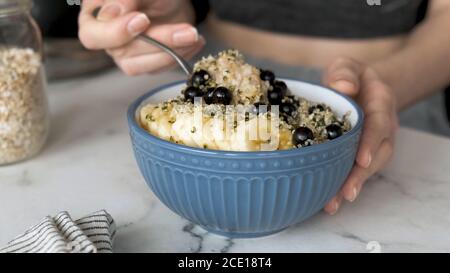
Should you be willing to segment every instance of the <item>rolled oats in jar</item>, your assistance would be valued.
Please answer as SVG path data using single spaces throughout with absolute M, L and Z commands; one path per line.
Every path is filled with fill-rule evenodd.
M 12 164 L 29 158 L 37 154 L 43 147 L 47 138 L 49 126 L 49 117 L 48 104 L 45 89 L 46 85 L 45 74 L 42 63 L 40 34 L 33 20 L 29 15 L 29 1 L 0 1 L 0 33 L 3 40 L 0 40 L 0 165 Z M 27 38 L 13 33 L 15 28 L 28 30 Z

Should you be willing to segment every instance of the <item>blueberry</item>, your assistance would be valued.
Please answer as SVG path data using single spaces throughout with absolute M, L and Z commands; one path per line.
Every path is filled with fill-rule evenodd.
M 210 74 L 207 71 L 203 70 L 199 70 L 193 74 L 190 80 L 190 84 L 195 87 L 205 86 L 211 78 Z
M 323 111 L 326 109 L 322 106 L 324 105 L 318 104 L 317 105 L 311 106 L 308 110 L 309 114 L 312 114 L 316 111 L 314 110 Z
M 203 93 L 199 88 L 191 86 L 184 91 L 184 96 L 185 100 L 189 102 L 194 103 L 194 99 L 197 97 L 202 97 L 203 95 Z
M 283 95 L 282 91 L 280 89 L 276 88 L 274 88 L 274 89 L 268 92 L 268 100 L 271 105 L 279 105 L 282 103 Z
M 342 136 L 343 132 L 341 126 L 340 126 L 337 124 L 332 124 L 326 127 L 327 135 L 328 139 L 331 140 L 335 139 L 341 136 Z
M 229 105 L 231 104 L 232 98 L 231 92 L 228 89 L 224 87 L 219 87 L 215 89 L 214 94 L 214 102 L 218 104 Z
M 294 131 L 293 136 L 292 143 L 293 141 L 294 145 L 299 146 L 299 145 L 304 146 L 308 140 L 312 140 L 314 137 L 313 133 L 309 128 L 305 127 L 299 127 Z
M 289 103 L 282 103 L 280 107 L 280 112 L 288 116 L 292 116 L 292 115 L 297 109 L 293 104 Z
M 273 88 L 280 89 L 282 92 L 284 97 L 285 96 L 287 95 L 288 88 L 285 82 L 281 81 L 275 81 L 273 85 Z
M 272 71 L 266 70 L 261 70 L 260 76 L 261 80 L 266 81 L 270 82 L 268 83 L 273 83 L 275 80 L 275 75 Z

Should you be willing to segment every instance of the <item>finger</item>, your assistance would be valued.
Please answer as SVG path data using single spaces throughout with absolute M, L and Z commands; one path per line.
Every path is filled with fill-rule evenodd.
M 393 154 L 393 146 L 394 144 L 393 139 L 387 139 L 381 144 L 379 149 L 370 167 L 368 168 L 363 168 L 357 165 L 355 165 L 342 189 L 342 193 L 345 199 L 351 202 L 354 202 L 360 194 L 362 187 L 369 177 L 370 177 L 380 170 L 388 163 L 391 158 Z
M 335 215 L 338 211 L 342 203 L 343 199 L 343 197 L 342 192 L 340 192 L 325 206 L 324 211 L 330 215 Z
M 88 17 L 92 17 L 93 14 L 96 9 L 100 8 L 105 4 L 105 0 L 84 0 L 81 5 L 81 9 L 79 14 L 78 19 L 79 24 L 81 24 L 85 22 Z
M 199 35 L 197 29 L 191 25 L 186 23 L 182 23 L 178 24 L 162 25 L 153 27 L 148 30 L 146 34 L 154 38 L 163 43 L 172 47 L 183 47 L 195 44 L 199 39 Z
M 360 78 L 364 70 L 364 66 L 358 62 L 352 59 L 348 58 L 340 58 L 332 63 L 327 70 L 324 76 L 324 84 L 341 92 L 349 96 L 354 97 L 357 95 L 360 88 Z
M 363 168 L 369 168 L 372 163 L 372 159 L 377 152 L 379 148 L 383 141 L 391 137 L 393 133 L 391 126 L 392 121 L 389 114 L 386 112 L 377 112 L 368 114 L 366 117 L 357 156 L 356 159 L 358 165 Z
M 120 14 L 124 14 L 133 11 L 137 11 L 139 6 L 138 4 L 139 0 L 84 0 L 82 3 L 80 15 L 79 19 L 82 21 L 91 17 L 95 17 L 100 20 L 105 19 L 109 19 L 106 17 L 108 12 L 105 13 L 106 10 L 116 10 L 117 8 L 120 10 Z
M 151 18 L 164 17 L 171 13 L 179 7 L 181 1 L 154 0 L 144 0 L 146 1 L 141 1 L 142 5 L 141 6 L 147 10 L 148 14 Z
M 176 49 L 185 48 L 190 46 L 193 47 L 198 46 L 200 39 L 204 45 L 204 39 L 200 36 L 195 28 L 188 24 L 176 24 L 174 25 L 164 25 L 151 27 L 146 33 L 148 35 L 164 43 L 170 47 Z M 107 50 L 108 54 L 115 58 L 127 58 L 161 51 L 162 50 L 142 41 L 136 40 L 122 47 Z
M 104 3 L 98 13 L 97 18 L 98 20 L 103 21 L 108 21 L 120 15 L 128 13 L 132 11 L 137 11 L 138 9 L 138 1 L 136 0 L 104 0 Z
M 100 7 L 107 1 L 105 0 L 83 0 L 81 4 L 81 12 L 88 10 L 94 11 L 97 7 Z
M 119 61 L 118 64 L 124 73 L 130 76 L 134 76 L 147 73 L 157 73 L 166 70 L 170 68 L 175 67 L 175 61 L 165 53 L 161 52 L 148 55 L 144 55 L 123 60 Z M 182 50 L 179 54 L 185 58 L 188 59 L 197 53 L 202 48 L 196 48 L 192 49 L 188 49 Z
M 154 53 L 118 60 L 116 61 L 119 67 L 128 75 L 132 76 L 141 74 L 146 73 L 154 73 L 163 69 L 169 67 L 175 63 L 172 57 L 171 57 L 164 52 L 157 52 L 159 53 Z M 177 53 L 187 59 L 191 57 L 199 51 L 201 50 L 202 46 L 200 43 L 199 46 L 194 48 L 190 48 L 179 50 Z
M 127 43 L 139 34 L 148 29 L 150 22 L 145 14 L 138 12 L 130 12 L 106 22 L 98 20 L 93 15 L 94 10 L 98 7 L 92 3 L 88 5 L 84 5 L 83 9 L 80 13 L 79 20 L 80 23 L 79 34 L 80 39 L 85 46 L 90 49 L 104 49 L 108 48 L 119 47 Z M 97 0 L 97 4 L 101 3 Z
M 368 168 L 370 165 L 373 157 L 382 142 L 387 138 L 391 138 L 395 131 L 392 125 L 396 122 L 395 118 L 396 114 L 393 105 L 394 105 L 392 95 L 386 86 L 382 82 L 374 81 L 363 87 L 364 90 L 361 94 L 361 98 L 360 103 L 365 111 L 365 122 L 356 160 L 359 165 L 364 168 Z

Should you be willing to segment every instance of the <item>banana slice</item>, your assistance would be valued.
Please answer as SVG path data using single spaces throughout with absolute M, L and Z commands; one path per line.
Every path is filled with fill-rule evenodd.
M 231 136 L 233 128 L 230 126 L 232 128 L 228 128 L 228 132 L 226 126 L 226 121 L 220 118 L 214 118 L 212 122 L 211 128 L 216 147 L 216 149 L 221 150 L 230 150 L 231 146 Z
M 193 147 L 198 147 L 196 142 L 194 140 L 194 133 L 195 135 L 197 129 L 195 128 L 193 116 L 187 113 L 182 113 L 184 114 L 179 114 L 176 121 L 175 122 L 172 126 L 172 134 L 176 140 L 185 144 L 186 145 Z
M 164 115 L 160 108 L 161 107 L 156 107 L 152 112 L 150 117 L 148 117 L 149 121 L 148 126 L 151 133 L 161 138 L 160 130 L 161 124 L 161 120 L 163 115 Z
M 192 125 L 191 134 L 192 138 L 195 143 L 195 147 L 198 147 L 203 148 L 205 144 L 205 141 L 203 136 L 205 132 L 204 131 L 205 120 L 201 125 L 195 122 L 193 115 L 191 118 L 193 121 Z
M 238 122 L 234 135 L 233 133 L 231 149 L 235 151 L 260 151 L 260 141 L 257 134 L 258 126 L 258 119 L 254 118 L 246 122 L 245 120 L 238 121 Z
M 144 106 L 140 111 L 139 122 L 140 124 L 145 130 L 150 131 L 150 129 L 149 124 L 151 120 L 154 120 L 152 115 L 153 111 L 157 106 L 155 105 L 149 105 L 151 104 Z
M 171 118 L 170 115 L 166 114 L 163 113 L 160 117 L 159 121 L 157 122 L 158 126 L 158 133 L 160 138 L 170 141 L 172 136 L 172 123 L 173 123 Z
M 160 125 L 160 121 L 162 113 L 159 106 L 157 105 L 147 105 L 146 107 L 142 108 L 141 113 L 141 122 L 142 126 L 146 129 L 152 134 L 158 137 L 160 137 L 159 131 Z
M 214 132 L 214 124 L 216 119 L 212 118 L 208 118 L 210 119 L 205 119 L 205 121 L 203 127 L 203 136 L 202 134 L 203 140 L 203 147 L 209 149 L 217 150 L 218 148 L 217 144 L 216 143 L 216 138 Z
M 234 123 L 227 126 L 226 122 L 231 122 L 220 117 L 213 117 L 205 114 L 201 115 L 202 123 L 196 122 L 194 112 L 190 111 L 182 112 L 173 111 L 173 105 L 169 104 L 162 104 L 158 105 L 147 105 L 141 109 L 139 119 L 141 126 L 152 134 L 166 140 L 194 147 L 211 149 L 216 150 L 237 151 L 284 150 L 293 148 L 291 131 L 283 126 L 278 130 L 280 120 L 270 120 L 265 114 L 250 118 L 250 120 L 241 119 Z M 272 122 L 276 122 L 274 125 L 278 132 L 272 132 Z

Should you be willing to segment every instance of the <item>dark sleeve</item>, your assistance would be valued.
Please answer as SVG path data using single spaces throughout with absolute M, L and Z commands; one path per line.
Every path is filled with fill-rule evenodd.
M 425 18 L 427 14 L 429 7 L 429 0 L 425 0 L 421 2 L 419 7 L 418 10 L 417 19 L 417 23 L 418 23 L 422 22 Z
M 198 24 L 204 21 L 206 18 L 209 12 L 210 8 L 209 1 L 207 0 L 191 0 L 193 6 L 195 11 L 196 17 L 196 24 Z

